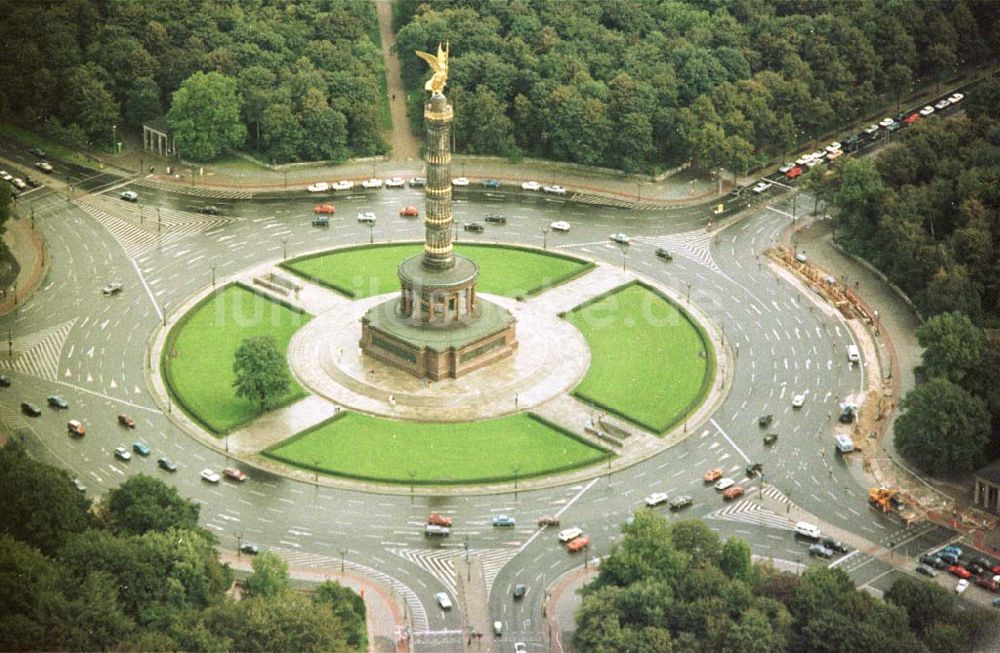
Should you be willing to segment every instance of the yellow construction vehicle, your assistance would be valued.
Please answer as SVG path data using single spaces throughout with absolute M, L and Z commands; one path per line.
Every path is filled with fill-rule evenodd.
M 899 495 L 897 491 L 886 488 L 877 488 L 870 488 L 868 494 L 868 501 L 871 506 L 878 509 L 884 513 L 895 513 L 907 526 L 917 519 L 916 513 L 908 508 Z

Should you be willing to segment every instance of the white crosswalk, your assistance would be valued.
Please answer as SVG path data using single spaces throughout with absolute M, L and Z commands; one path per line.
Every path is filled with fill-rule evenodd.
M 48 381 L 57 381 L 58 377 L 59 362 L 66 337 L 78 318 L 74 318 L 61 324 L 31 334 L 15 337 L 8 347 L 0 347 L 0 368 L 38 377 Z
M 133 259 L 158 246 L 178 240 L 191 234 L 210 231 L 233 222 L 232 218 L 221 216 L 205 216 L 168 208 L 153 210 L 131 204 L 125 206 L 121 203 L 114 205 L 115 214 L 109 213 L 108 199 L 102 196 L 85 196 L 73 202 L 94 218 L 106 228 L 124 249 L 128 258 Z M 128 218 L 117 217 L 124 213 Z
M 405 559 L 431 574 L 449 590 L 451 594 L 455 596 L 455 560 L 465 555 L 464 549 L 450 548 L 448 549 L 387 549 L 392 553 Z M 518 553 L 517 549 L 477 549 L 469 548 L 468 556 L 482 558 L 487 595 L 491 591 L 493 583 L 503 566 Z
M 133 185 L 166 192 L 177 193 L 200 197 L 223 199 L 251 199 L 253 195 L 251 191 L 234 189 L 217 189 L 204 187 L 161 182 L 156 180 L 143 178 L 135 181 Z
M 11 405 L 2 404 L 0 407 L 0 421 L 9 433 L 15 433 L 31 428 L 26 421 L 18 411 Z
M 683 257 L 705 266 L 717 273 L 722 273 L 711 255 L 710 246 L 714 233 L 710 231 L 700 229 L 692 231 L 652 237 L 641 237 L 636 240 L 660 247 L 664 247 L 674 255 Z
M 574 193 L 571 197 L 572 201 L 576 203 L 615 207 L 633 211 L 642 210 L 663 210 L 663 206 L 639 202 L 618 198 L 611 198 L 604 196 L 581 193 Z
M 756 492 L 751 492 L 751 496 L 718 510 L 714 511 L 706 516 L 707 519 L 716 519 L 750 524 L 784 530 L 794 530 L 794 521 L 784 516 L 762 507 Z M 777 501 L 787 505 L 791 505 L 790 500 L 779 489 L 767 485 L 761 492 L 772 501 Z
M 325 569 L 338 569 L 343 563 L 343 567 L 362 574 L 389 587 L 399 595 L 408 607 L 411 625 L 414 630 L 425 631 L 429 629 L 429 624 L 425 608 L 412 590 L 396 579 L 376 569 L 347 560 L 280 547 L 274 548 L 269 549 L 287 563 L 289 567 L 299 567 Z

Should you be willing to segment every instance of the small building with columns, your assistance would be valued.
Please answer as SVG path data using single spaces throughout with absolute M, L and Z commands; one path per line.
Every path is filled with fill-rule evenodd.
M 1000 514 L 1000 459 L 977 470 L 974 475 L 974 504 L 993 514 Z
M 176 155 L 176 147 L 173 133 L 168 124 L 166 118 L 162 116 L 143 123 L 143 150 L 152 152 L 164 157 Z

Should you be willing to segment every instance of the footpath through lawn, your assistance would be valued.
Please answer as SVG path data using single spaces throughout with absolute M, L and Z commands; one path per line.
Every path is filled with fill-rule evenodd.
M 217 434 L 228 432 L 259 415 L 256 404 L 235 396 L 233 365 L 236 350 L 245 338 L 266 335 L 273 337 L 280 351 L 285 354 L 292 335 L 310 319 L 309 315 L 297 312 L 237 285 L 230 285 L 209 296 L 173 328 L 164 351 L 164 369 L 168 385 L 177 402 L 195 419 Z M 290 389 L 280 403 L 286 405 L 307 395 L 304 390 L 292 380 Z
M 549 474 L 598 462 L 605 459 L 609 454 L 527 413 L 469 423 L 424 423 L 399 421 L 348 412 L 338 417 L 275 446 L 265 452 L 268 456 L 296 466 L 326 474 L 401 484 L 484 483 Z
M 700 403 L 711 383 L 714 356 L 701 332 L 681 311 L 659 294 L 639 283 L 632 283 L 585 304 L 566 315 L 566 319 L 579 329 L 586 339 L 591 350 L 591 364 L 586 376 L 573 393 L 581 399 L 625 418 L 656 433 L 664 432 Z
M 393 292 L 400 288 L 396 270 L 401 261 L 424 250 L 422 244 L 397 244 L 350 248 L 299 258 L 283 264 L 286 268 L 299 275 L 333 289 L 349 297 L 357 299 Z M 565 282 L 592 268 L 592 264 L 565 255 L 506 246 L 458 244 L 455 251 L 475 261 L 480 266 L 480 277 L 476 288 L 480 292 L 512 297 L 533 295 Z

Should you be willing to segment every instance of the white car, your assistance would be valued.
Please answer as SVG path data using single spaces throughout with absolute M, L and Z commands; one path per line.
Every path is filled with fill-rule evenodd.
M 14 178 L 9 182 L 12 184 L 19 190 L 23 190 L 27 188 L 27 184 L 23 180 L 19 178 Z
M 880 126 L 876 124 L 872 124 L 864 129 L 863 131 L 864 133 L 869 135 L 873 134 L 877 132 Z
M 887 127 L 891 125 L 891 124 L 895 122 L 893 118 L 889 117 L 885 118 L 879 122 L 879 126 L 883 127 Z
M 934 111 L 934 107 L 928 105 L 919 110 L 920 115 L 925 117 L 931 115 Z
M 120 194 L 120 199 L 131 202 L 136 202 L 138 199 L 138 194 L 133 191 L 125 191 Z
M 792 399 L 792 408 L 801 408 L 804 404 L 805 398 L 805 394 L 795 394 Z
M 796 164 L 801 166 L 805 165 L 813 159 L 812 154 L 805 154 L 796 160 Z
M 124 446 L 120 446 L 115 448 L 114 455 L 117 459 L 128 462 L 131 458 L 131 454 Z
M 10 182 L 13 178 L 13 176 L 8 172 L 4 170 L 0 170 L 0 179 Z
M 367 189 L 374 189 L 381 188 L 383 184 L 382 180 L 378 178 L 371 178 L 361 182 L 362 186 Z
M 515 642 L 514 647 L 514 653 L 527 653 L 527 648 L 525 642 Z
M 555 221 L 550 224 L 550 228 L 555 231 L 568 232 L 571 227 L 570 223 L 565 221 Z
M 761 181 L 752 188 L 752 191 L 757 194 L 762 193 L 771 188 L 772 184 L 768 182 Z
M 325 182 L 318 182 L 308 186 L 307 189 L 309 192 L 316 193 L 326 192 L 330 189 L 330 185 Z
M 724 477 L 715 483 L 715 490 L 723 491 L 733 486 L 735 482 L 732 478 Z
M 795 164 L 788 164 L 781 166 L 778 170 L 779 173 L 785 174 L 787 173 L 795 167 Z
M 645 504 L 650 507 L 654 507 L 658 505 L 662 504 L 668 501 L 669 497 L 667 493 L 661 492 L 657 492 L 647 496 L 644 500 Z
M 629 245 L 631 241 L 627 235 L 623 233 L 615 233 L 610 236 L 610 240 L 616 243 L 620 244 Z
M 469 186 L 470 180 L 466 177 L 452 178 L 452 185 L 455 186 L 464 187 Z
M 215 484 L 220 482 L 221 478 L 219 474 L 214 471 L 210 469 L 205 469 L 201 471 L 201 478 L 206 481 Z
M 956 104 L 964 99 L 964 95 L 960 93 L 956 93 L 951 96 L 948 99 L 951 104 Z
M 36 167 L 44 172 L 50 173 L 53 172 L 53 166 L 46 161 L 42 161 L 35 164 Z
M 812 168 L 824 162 L 822 158 L 813 158 L 804 165 L 808 168 Z
M 439 592 L 435 594 L 435 598 L 441 609 L 446 610 L 451 609 L 452 605 L 450 598 L 445 592 Z
M 405 182 L 402 178 L 398 177 L 393 177 L 385 181 L 385 186 L 388 188 L 399 188 L 405 186 Z
M 830 153 L 841 150 L 842 146 L 840 142 L 834 142 L 829 145 L 825 147 L 826 152 Z
M 562 530 L 558 534 L 558 538 L 560 542 L 568 542 L 582 535 L 582 529 L 577 527 L 573 527 Z
M 937 110 L 942 110 L 946 108 L 951 104 L 949 100 L 943 99 L 934 104 L 934 108 Z
M 521 184 L 521 189 L 531 191 L 536 191 L 540 189 L 541 185 L 537 182 L 533 181 L 526 181 Z
M 358 213 L 357 218 L 358 222 L 374 224 L 377 219 L 376 215 L 372 212 L 364 212 L 362 213 Z
M 567 191 L 566 188 L 560 185 L 551 185 L 543 187 L 543 192 L 551 194 L 561 195 L 565 195 Z
M 957 584 L 955 590 L 957 594 L 962 594 L 968 588 L 970 583 L 967 579 L 960 579 Z
M 354 183 L 350 181 L 346 180 L 342 180 L 332 184 L 331 188 L 336 191 L 346 190 L 350 190 L 354 187 Z

